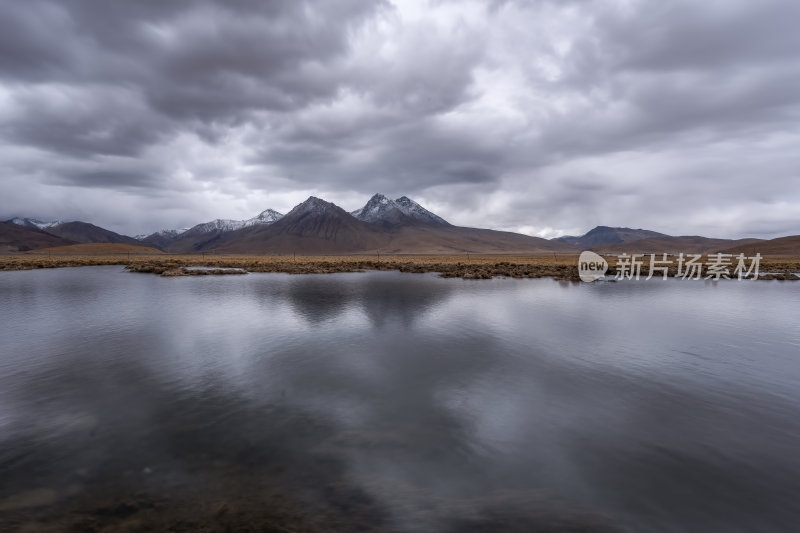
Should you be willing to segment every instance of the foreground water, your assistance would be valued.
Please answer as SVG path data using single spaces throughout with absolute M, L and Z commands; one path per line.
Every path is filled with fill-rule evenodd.
M 295 276 L 279 274 L 168 279 L 124 272 L 118 266 L 0 273 L 0 530 L 74 531 L 360 531 L 793 531 L 800 522 L 800 289 L 786 282 L 708 282 L 670 281 L 576 284 L 547 279 L 470 281 L 389 272 Z

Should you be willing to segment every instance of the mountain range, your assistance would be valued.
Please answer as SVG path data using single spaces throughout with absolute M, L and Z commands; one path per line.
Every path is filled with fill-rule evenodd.
M 362 208 L 349 212 L 334 204 L 313 196 L 295 207 L 285 215 L 272 211 L 257 223 L 235 222 L 229 228 L 206 224 L 196 226 L 186 231 L 167 234 L 163 232 L 143 238 L 142 242 L 154 245 L 172 253 L 191 253 L 211 251 L 223 253 L 330 254 L 349 253 L 512 253 L 571 252 L 572 248 L 566 244 L 514 233 L 454 226 L 405 196 L 393 200 L 381 194 L 375 194 Z
M 395 199 L 376 193 L 362 208 L 349 212 L 334 204 L 312 196 L 285 214 L 268 209 L 247 220 L 216 219 L 187 228 L 162 230 L 150 234 L 130 237 L 84 222 L 45 221 L 18 217 L 0 223 L 0 251 L 22 251 L 90 243 L 105 243 L 130 246 L 151 246 L 168 253 L 213 253 L 304 254 L 402 253 L 437 254 L 572 253 L 589 249 L 604 253 L 707 253 L 756 247 L 763 254 L 800 254 L 800 237 L 790 237 L 768 241 L 757 239 L 715 239 L 698 236 L 672 236 L 650 230 L 619 227 L 598 226 L 581 236 L 563 236 L 551 240 L 510 232 L 455 226 L 405 196 Z

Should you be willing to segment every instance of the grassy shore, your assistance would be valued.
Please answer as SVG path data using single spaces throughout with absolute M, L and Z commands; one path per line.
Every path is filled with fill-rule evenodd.
M 130 271 L 171 276 L 219 274 L 236 274 L 242 272 L 228 269 L 233 268 L 251 272 L 278 272 L 298 274 L 348 272 L 358 272 L 368 270 L 388 270 L 417 273 L 436 272 L 445 277 L 457 277 L 467 279 L 488 279 L 498 276 L 521 278 L 551 277 L 562 280 L 578 280 L 577 254 L 517 255 L 388 255 L 308 256 L 218 255 L 204 254 L 171 255 L 167 254 L 151 255 L 122 254 L 110 255 L 62 255 L 31 252 L 0 256 L 0 270 L 20 270 L 98 265 L 125 265 Z M 760 271 L 771 273 L 766 279 L 798 279 L 791 273 L 800 272 L 800 257 L 767 257 L 762 259 Z M 205 267 L 211 270 L 187 270 L 187 267 Z M 608 257 L 613 270 L 616 258 Z M 669 275 L 675 275 L 677 268 L 673 265 Z M 646 260 L 642 273 L 647 274 Z

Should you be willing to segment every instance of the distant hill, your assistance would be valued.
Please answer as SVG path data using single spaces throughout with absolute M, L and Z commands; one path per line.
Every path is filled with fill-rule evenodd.
M 134 237 L 144 245 L 152 245 L 160 249 L 165 249 L 179 238 L 179 236 L 186 232 L 189 228 L 177 230 L 162 230 L 146 235 L 141 235 Z
M 133 254 L 146 255 L 163 254 L 164 252 L 155 248 L 142 245 L 134 245 L 123 243 L 82 243 L 63 246 L 45 248 L 34 250 L 28 253 L 35 254 L 68 255 L 102 255 Z
M 552 239 L 554 241 L 567 243 L 581 249 L 587 249 L 604 244 L 615 244 L 636 241 L 643 239 L 669 237 L 665 234 L 649 230 L 620 227 L 597 226 L 582 236 L 564 236 Z
M 140 245 L 141 243 L 132 237 L 125 236 L 86 222 L 74 221 L 56 225 L 45 229 L 48 233 L 79 243 L 119 243 L 135 245 Z
M 10 222 L 0 222 L 0 251 L 8 252 L 25 251 L 55 246 L 74 244 L 74 241 L 53 235 L 34 226 L 22 225 Z
M 629 242 L 613 244 L 604 244 L 592 247 L 592 251 L 607 253 L 682 253 L 715 253 L 730 247 L 740 245 L 746 245 L 763 242 L 758 239 L 741 239 L 737 240 L 708 238 L 700 236 L 665 236 L 658 238 L 647 238 Z
M 760 252 L 762 256 L 771 255 L 794 256 L 800 256 L 800 235 L 783 237 L 751 243 L 742 244 L 723 250 L 726 253 L 738 254 L 743 253 L 750 256 Z

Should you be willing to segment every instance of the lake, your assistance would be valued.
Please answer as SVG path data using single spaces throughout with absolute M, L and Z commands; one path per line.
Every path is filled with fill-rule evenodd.
M 511 531 L 755 532 L 797 530 L 800 516 L 800 285 L 784 282 L 662 280 L 583 284 L 542 279 L 461 280 L 392 272 L 315 275 L 264 274 L 163 278 L 110 266 L 0 273 L 0 530 L 77 531 Z

